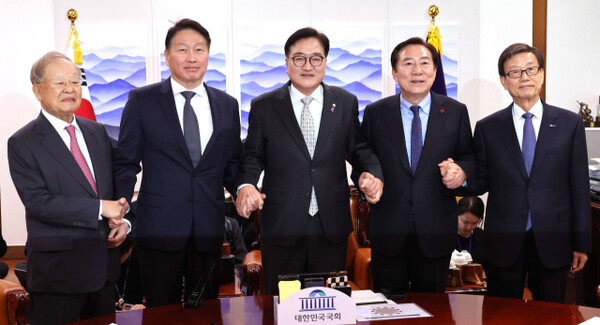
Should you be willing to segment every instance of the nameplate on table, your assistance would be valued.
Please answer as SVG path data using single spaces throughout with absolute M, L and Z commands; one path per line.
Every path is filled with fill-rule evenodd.
M 293 293 L 280 303 L 278 295 L 274 297 L 274 317 L 277 324 L 356 324 L 356 306 L 353 300 L 341 291 L 325 287 L 310 287 Z

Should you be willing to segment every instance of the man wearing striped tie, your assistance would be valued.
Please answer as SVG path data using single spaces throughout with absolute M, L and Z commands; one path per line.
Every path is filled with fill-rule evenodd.
M 478 167 L 476 179 L 469 179 L 467 188 L 475 194 L 488 193 L 485 227 L 486 236 L 485 251 L 488 294 L 503 297 L 521 298 L 526 282 L 535 300 L 564 302 L 566 289 L 567 271 L 577 272 L 583 268 L 587 260 L 587 251 L 591 251 L 591 222 L 587 149 L 583 120 L 576 113 L 547 104 L 539 98 L 544 79 L 544 59 L 540 50 L 523 43 L 516 43 L 506 48 L 500 56 L 498 66 L 501 83 L 514 100 L 509 106 L 479 121 L 475 129 L 474 143 Z
M 284 45 L 287 71 L 290 81 L 280 88 L 255 98 L 251 104 L 248 133 L 241 170 L 238 175 L 239 193 L 236 204 L 239 214 L 246 217 L 256 208 L 261 208 L 261 248 L 264 271 L 264 286 L 267 294 L 277 294 L 277 275 L 284 274 L 338 271 L 344 270 L 348 236 L 353 229 L 349 209 L 349 192 L 346 168 L 346 161 L 364 171 L 358 184 L 371 202 L 377 202 L 382 190 L 382 175 L 378 160 L 366 144 L 360 133 L 358 115 L 358 102 L 355 96 L 340 88 L 327 85 L 322 82 L 325 75 L 329 41 L 326 35 L 312 28 L 303 28 L 292 34 Z M 264 176 L 261 195 L 255 187 L 263 170 Z
M 14 134 L 8 141 L 8 157 L 11 176 L 26 210 L 27 241 L 26 245 L 27 263 L 27 287 L 32 299 L 30 324 L 61 324 L 85 318 L 114 313 L 114 282 L 120 274 L 119 251 L 116 247 L 122 243 L 130 226 L 122 217 L 128 209 L 127 201 L 123 198 L 113 202 L 113 189 L 111 149 L 108 135 L 102 125 L 84 118 L 73 116 L 81 102 L 81 81 L 79 69 L 69 58 L 59 52 L 49 52 L 37 61 L 31 69 L 31 80 L 35 96 L 40 102 L 42 109 L 39 116 Z
M 402 93 L 379 100 L 365 109 L 362 128 L 381 163 L 385 180 L 384 192 L 380 202 L 372 206 L 370 218 L 370 238 L 372 246 L 372 264 L 373 284 L 375 289 L 397 294 L 409 291 L 444 292 L 451 253 L 455 246 L 457 223 L 457 204 L 452 189 L 459 187 L 473 171 L 474 159 L 472 148 L 472 135 L 467 109 L 464 104 L 431 91 L 440 58 L 434 47 L 420 38 L 411 38 L 397 45 L 391 55 L 392 74 Z M 455 166 L 459 166 L 443 180 L 438 165 L 451 157 L 456 160 Z

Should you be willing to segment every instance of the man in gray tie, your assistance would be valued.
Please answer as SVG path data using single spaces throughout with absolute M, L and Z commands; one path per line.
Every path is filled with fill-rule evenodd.
M 348 236 L 352 230 L 349 206 L 349 193 L 345 160 L 349 161 L 354 167 L 364 170 L 359 185 L 372 203 L 377 202 L 382 191 L 382 174 L 377 158 L 367 146 L 361 135 L 359 127 L 357 98 L 345 90 L 322 83 L 325 75 L 329 41 L 325 35 L 312 28 L 302 28 L 290 36 L 284 46 L 287 71 L 290 81 L 282 87 L 252 100 L 244 157 L 238 178 L 239 192 L 236 205 L 239 214 L 246 217 L 256 208 L 261 208 L 261 245 L 265 292 L 271 294 L 277 294 L 277 276 L 281 274 L 334 271 L 344 270 Z M 255 187 L 263 170 L 264 176 L 261 195 Z
M 544 59 L 539 49 L 518 42 L 506 48 L 500 56 L 498 66 L 501 83 L 514 100 L 509 106 L 479 121 L 476 126 L 474 140 L 478 169 L 476 179 L 468 179 L 468 189 L 474 194 L 488 193 L 485 227 L 486 237 L 485 249 L 488 295 L 521 298 L 526 281 L 534 299 L 560 302 L 564 302 L 567 275 L 568 271 L 576 272 L 584 268 L 591 245 L 591 224 L 588 167 L 586 140 L 582 119 L 575 113 L 549 105 L 540 99 L 540 93 L 544 80 Z
M 189 19 L 182 19 L 169 29 L 165 41 L 165 59 L 172 75 L 167 80 L 131 91 L 123 112 L 115 164 L 116 193 L 131 200 L 137 175 L 143 164 L 143 175 L 138 200 L 135 237 L 141 265 L 142 283 L 148 307 L 181 302 L 181 280 L 185 276 L 185 297 L 187 298 L 197 285 L 207 282 L 204 298 L 217 298 L 219 289 L 220 262 L 224 228 L 224 185 L 230 192 L 235 193 L 234 180 L 237 173 L 241 150 L 239 113 L 237 101 L 225 93 L 202 83 L 207 68 L 211 41 L 208 31 L 197 22 Z

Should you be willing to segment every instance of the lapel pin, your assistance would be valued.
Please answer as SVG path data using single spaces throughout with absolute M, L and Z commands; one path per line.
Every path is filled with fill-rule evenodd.
M 440 114 L 443 114 L 441 115 L 445 114 L 445 110 L 444 109 L 440 109 Z
M 554 124 L 550 124 L 549 126 L 550 128 L 554 128 L 557 126 Z
M 336 105 L 337 104 L 333 103 L 331 108 L 331 112 L 334 112 Z

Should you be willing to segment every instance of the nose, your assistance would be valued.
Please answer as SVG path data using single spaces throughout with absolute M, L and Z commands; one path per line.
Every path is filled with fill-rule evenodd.
M 186 60 L 189 62 L 196 62 L 197 58 L 195 53 L 193 52 L 195 51 L 190 51 L 187 56 Z
M 74 92 L 75 87 L 69 82 L 66 82 L 66 86 L 64 88 L 64 92 L 69 93 Z

